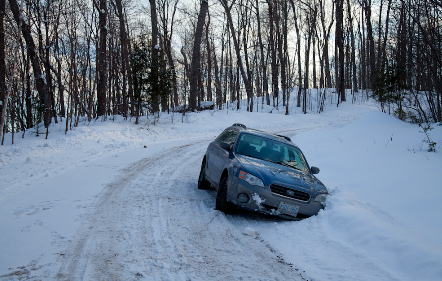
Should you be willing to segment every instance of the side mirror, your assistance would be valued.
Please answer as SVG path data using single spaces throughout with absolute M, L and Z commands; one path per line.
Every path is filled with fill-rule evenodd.
M 317 167 L 312 166 L 310 169 L 311 173 L 314 174 L 318 174 L 320 171 L 321 170 Z
M 231 150 L 232 152 L 233 145 L 231 144 L 226 143 L 222 142 L 223 143 L 220 143 L 221 148 L 223 148 L 225 150 L 230 152 Z

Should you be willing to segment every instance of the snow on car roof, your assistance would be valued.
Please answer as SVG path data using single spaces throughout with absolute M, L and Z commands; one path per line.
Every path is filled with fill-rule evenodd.
M 284 136 L 275 134 L 260 130 L 251 128 L 247 128 L 246 126 L 239 126 L 236 124 L 235 124 L 231 126 L 241 131 L 243 131 L 257 135 L 260 135 L 271 139 L 274 140 L 286 143 L 292 145 L 297 146 L 291 141 L 289 141 L 289 138 Z

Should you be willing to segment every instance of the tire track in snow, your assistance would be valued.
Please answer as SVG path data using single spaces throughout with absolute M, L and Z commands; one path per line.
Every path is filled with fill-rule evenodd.
M 204 148 L 190 154 L 186 165 L 166 181 L 166 186 L 175 186 L 179 189 L 177 193 L 185 195 L 179 204 L 171 204 L 170 200 L 166 200 L 167 196 L 160 196 L 159 205 L 161 224 L 162 240 L 178 253 L 175 266 L 168 269 L 176 272 L 177 276 L 171 276 L 161 280 L 236 280 L 240 278 L 252 280 L 291 280 L 293 274 L 290 267 L 283 266 L 283 270 L 268 270 L 266 264 L 278 267 L 275 257 L 269 256 L 270 252 L 259 243 L 242 235 L 236 228 L 232 226 L 223 214 L 210 208 L 204 207 L 209 204 L 214 205 L 214 197 L 206 192 L 197 190 L 195 181 Z M 193 200 L 188 200 L 201 195 L 201 201 L 205 203 L 203 208 Z M 184 223 L 179 223 L 175 215 L 179 213 Z M 167 189 L 160 189 L 165 194 L 171 194 Z M 168 184 L 172 180 L 180 185 Z M 290 277 L 284 273 L 291 272 Z M 194 174 L 193 178 L 188 176 Z M 160 206 L 164 203 L 164 208 Z
M 79 230 L 74 242 L 65 257 L 56 278 L 58 280 L 84 280 L 87 269 L 89 265 L 89 261 L 92 254 L 87 252 L 88 247 L 93 247 L 91 240 L 93 236 L 96 238 L 96 234 L 104 231 L 99 227 L 107 227 L 102 220 L 108 214 L 110 208 L 118 202 L 118 193 L 129 183 L 133 180 L 144 170 L 160 159 L 165 155 L 188 146 L 184 145 L 173 148 L 152 158 L 145 158 L 132 164 L 126 168 L 122 170 L 121 176 L 118 180 L 107 185 L 100 194 L 93 210 L 87 217 L 86 222 Z M 113 215 L 117 213 L 111 210 L 109 213 Z M 116 200 L 112 200 L 114 196 Z
M 289 264 L 282 262 L 277 253 L 273 252 L 259 240 L 242 234 L 240 227 L 230 222 L 236 218 L 214 210 L 214 192 L 197 190 L 196 181 L 200 164 L 207 142 L 203 145 L 189 144 L 168 150 L 154 157 L 136 162 L 123 171 L 123 175 L 119 180 L 107 186 L 102 193 L 94 211 L 79 231 L 71 249 L 65 258 L 57 276 L 58 280 L 224 280 L 300 280 L 304 279 Z

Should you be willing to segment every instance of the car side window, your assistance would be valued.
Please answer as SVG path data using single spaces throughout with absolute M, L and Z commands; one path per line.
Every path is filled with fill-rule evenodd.
M 227 129 L 217 137 L 216 141 L 222 143 L 226 143 L 230 144 L 234 143 L 239 133 L 237 130 Z

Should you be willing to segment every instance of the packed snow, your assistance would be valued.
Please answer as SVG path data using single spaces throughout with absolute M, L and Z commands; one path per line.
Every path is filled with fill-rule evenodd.
M 155 126 L 144 116 L 139 125 L 117 116 L 106 121 L 82 122 L 65 136 L 62 124 L 52 126 L 47 140 L 29 130 L 23 140 L 16 134 L 16 144 L 10 145 L 11 134 L 6 136 L 5 145 L 0 147 L 0 280 L 316 280 L 440 280 L 442 275 L 442 215 L 440 178 L 442 159 L 442 126 L 434 125 L 429 135 L 438 143 L 435 154 L 426 151 L 425 137 L 418 126 L 400 121 L 379 111 L 375 104 L 368 102 L 359 104 L 343 104 L 338 107 L 330 106 L 322 114 L 303 114 L 296 112 L 286 117 L 282 111 L 265 108 L 258 112 L 213 110 L 196 113 L 162 115 Z M 202 157 L 207 146 L 223 129 L 234 123 L 242 123 L 250 127 L 287 135 L 303 150 L 310 164 L 322 168 L 318 177 L 330 190 L 326 208 L 316 216 L 299 221 L 288 221 L 247 212 L 226 215 L 214 209 L 215 192 L 197 190 L 196 183 Z

